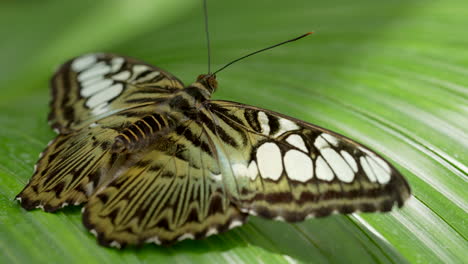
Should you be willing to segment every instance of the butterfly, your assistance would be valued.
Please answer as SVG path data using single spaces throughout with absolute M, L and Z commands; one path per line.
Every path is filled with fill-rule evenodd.
M 337 213 L 348 214 L 356 212 L 388 212 L 395 206 L 401 207 L 410 196 L 410 188 L 406 180 L 392 165 L 370 149 L 344 136 L 317 126 L 279 113 L 240 103 L 209 99 L 218 87 L 215 74 L 200 75 L 194 83 L 187 86 L 167 71 L 134 59 L 112 54 L 98 53 L 84 55 L 70 60 L 60 67 L 51 80 L 52 96 L 49 124 L 58 134 L 41 154 L 30 181 L 17 197 L 23 207 L 28 210 L 40 208 L 47 212 L 54 212 L 68 205 L 83 205 L 82 214 L 83 223 L 102 245 L 117 247 L 147 243 L 169 244 L 186 239 L 200 239 L 229 230 L 245 223 L 249 215 L 290 222 L 302 221 L 309 218 L 322 217 Z

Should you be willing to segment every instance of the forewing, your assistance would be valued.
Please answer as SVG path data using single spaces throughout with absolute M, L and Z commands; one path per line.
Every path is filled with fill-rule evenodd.
M 61 66 L 54 75 L 51 81 L 52 92 L 51 111 L 49 118 L 50 125 L 61 133 L 67 133 L 77 130 L 105 117 L 120 111 L 144 105 L 163 101 L 175 91 L 183 88 L 182 82 L 168 72 L 140 61 L 130 58 L 112 54 L 99 53 L 85 55 L 72 59 Z
M 233 198 L 243 212 L 286 221 L 300 221 L 309 217 L 323 217 L 335 212 L 342 213 L 388 211 L 396 204 L 400 207 L 410 195 L 410 189 L 405 179 L 393 166 L 376 153 L 356 142 L 339 134 L 275 112 L 227 101 L 211 101 L 205 105 L 217 127 L 217 139 L 229 139 L 221 150 L 226 157 L 231 174 L 236 180 L 238 191 Z
M 221 232 L 240 225 L 246 220 L 247 214 L 241 212 L 230 200 L 221 175 L 219 163 L 215 157 L 216 153 L 210 140 L 200 126 L 194 122 L 190 121 L 179 126 L 172 132 L 155 139 L 155 143 L 145 152 L 133 154 L 122 167 L 124 169 L 114 176 L 114 180 L 98 189 L 84 208 L 83 221 L 86 227 L 97 236 L 99 241 L 102 245 L 119 247 L 129 244 L 141 244 L 147 242 L 152 242 L 158 244 L 167 244 L 186 239 L 197 239 Z

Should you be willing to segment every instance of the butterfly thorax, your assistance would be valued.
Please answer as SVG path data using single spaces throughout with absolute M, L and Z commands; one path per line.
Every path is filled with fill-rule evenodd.
M 179 92 L 175 94 L 169 101 L 169 106 L 171 107 L 171 111 L 196 111 L 205 101 L 210 99 L 212 94 L 217 88 L 217 84 L 216 77 L 213 75 L 203 74 L 198 76 L 197 81 L 193 83 Z
M 183 89 L 176 93 L 165 102 L 156 104 L 155 113 L 149 114 L 142 117 L 142 118 L 123 129 L 115 139 L 111 149 L 115 153 L 131 153 L 140 151 L 153 144 L 157 143 L 158 138 L 176 129 L 177 124 L 183 124 L 188 121 L 197 119 L 196 117 L 202 106 L 205 101 L 210 99 L 211 95 L 217 88 L 217 82 L 215 76 L 211 75 L 199 75 L 196 82 Z

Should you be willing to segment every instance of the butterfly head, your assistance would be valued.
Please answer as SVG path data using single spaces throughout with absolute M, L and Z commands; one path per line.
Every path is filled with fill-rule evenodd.
M 216 76 L 212 74 L 202 74 L 197 77 L 197 82 L 201 84 L 204 88 L 208 90 L 210 94 L 214 93 L 216 90 L 218 86 L 216 78 Z

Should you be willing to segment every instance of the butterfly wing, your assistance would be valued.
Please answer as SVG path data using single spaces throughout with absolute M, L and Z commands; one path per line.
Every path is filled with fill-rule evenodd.
M 124 110 L 164 100 L 174 92 L 183 88 L 182 82 L 169 73 L 161 69 L 131 58 L 105 53 L 98 53 L 84 55 L 70 60 L 62 65 L 54 75 L 51 81 L 52 92 L 51 111 L 49 118 L 50 125 L 61 133 L 67 133 L 78 130 L 102 118 Z
M 342 213 L 388 211 L 396 204 L 400 207 L 410 195 L 410 188 L 403 176 L 389 163 L 376 153 L 350 139 L 333 132 L 275 112 L 237 103 L 225 101 L 211 101 L 205 105 L 217 126 L 216 138 L 229 137 L 232 142 L 224 145 L 221 151 L 228 161 L 223 176 L 236 178 L 238 192 L 233 194 L 233 199 L 243 212 L 286 221 L 300 221 L 306 218 L 326 216 L 336 212 Z
M 85 226 L 95 234 L 102 245 L 119 247 L 129 244 L 139 244 L 147 242 L 153 242 L 157 244 L 168 244 L 188 238 L 197 239 L 221 232 L 240 225 L 244 223 L 248 214 L 242 213 L 231 201 L 220 172 L 220 166 L 216 158 L 216 150 L 203 128 L 195 122 L 191 121 L 179 126 L 170 133 L 163 135 L 155 140 L 151 147 L 143 153 L 137 153 L 127 158 L 127 163 L 120 167 L 126 168 L 116 175 L 113 181 L 99 189 L 90 199 L 84 208 L 83 219 Z
M 115 138 L 127 127 L 146 115 L 154 113 L 158 102 L 166 101 L 175 92 L 183 87 L 182 83 L 170 74 L 158 68 L 133 59 L 110 54 L 88 54 L 71 60 L 62 65 L 51 80 L 53 99 L 51 103 L 51 113 L 49 117 L 52 127 L 60 132 L 56 139 L 52 140 L 41 155 L 30 181 L 17 198 L 25 209 L 42 208 L 47 211 L 54 211 L 69 204 L 79 204 L 86 201 L 98 185 L 105 181 L 104 177 L 115 171 L 119 165 L 116 154 L 109 153 Z

